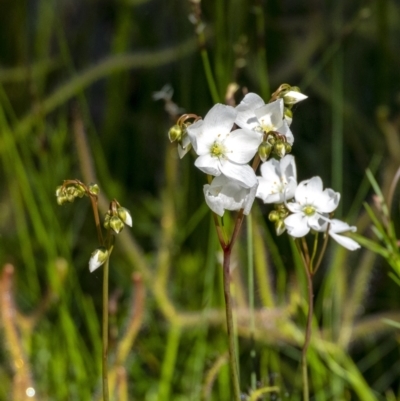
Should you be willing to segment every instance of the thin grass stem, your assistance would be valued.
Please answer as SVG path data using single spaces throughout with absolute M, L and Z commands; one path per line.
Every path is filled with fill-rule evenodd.
M 231 380 L 233 388 L 234 398 L 235 401 L 240 401 L 240 390 L 239 379 L 236 354 L 235 350 L 234 331 L 233 323 L 232 304 L 232 300 L 230 290 L 230 267 L 231 247 L 227 247 L 229 248 L 224 249 L 223 270 L 224 295 L 225 301 L 226 318 L 228 337 L 229 356 L 230 370 Z

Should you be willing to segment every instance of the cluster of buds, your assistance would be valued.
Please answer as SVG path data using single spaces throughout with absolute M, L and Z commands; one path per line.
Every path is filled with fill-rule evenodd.
M 286 154 L 290 153 L 292 149 L 292 145 L 288 143 L 285 136 L 281 135 L 275 131 L 269 131 L 268 133 L 264 133 L 264 140 L 260 145 L 258 149 L 258 154 L 261 160 L 261 161 L 265 162 L 272 154 L 280 158 L 284 157 Z
M 99 220 L 97 206 L 97 197 L 99 193 L 99 188 L 97 184 L 91 184 L 87 186 L 78 180 L 65 180 L 61 186 L 57 187 L 56 192 L 57 202 L 60 206 L 66 202 L 73 202 L 76 197 L 82 198 L 85 195 L 91 197 L 94 209 L 96 221 Z M 124 225 L 132 226 L 132 218 L 130 212 L 119 204 L 115 199 L 110 203 L 110 207 L 105 216 L 104 227 L 108 230 L 112 230 L 117 234 L 123 229 Z M 112 250 L 105 248 L 100 226 L 98 226 L 99 241 L 101 245 L 91 255 L 89 262 L 89 270 L 92 272 L 105 263 L 109 257 Z
M 120 205 L 115 199 L 110 203 L 110 207 L 105 216 L 104 223 L 104 229 L 112 229 L 117 235 L 123 229 L 124 225 L 132 226 L 132 218 L 130 212 L 125 208 L 120 206 Z
M 66 181 L 60 186 L 56 188 L 56 192 L 57 202 L 59 205 L 63 205 L 64 203 L 68 202 L 72 203 L 76 198 L 81 198 L 87 194 L 87 189 L 84 184 L 77 180 L 73 180 L 71 181 Z
M 172 127 L 170 129 L 168 133 L 169 140 L 172 142 L 177 142 L 178 146 L 178 153 L 181 158 L 191 149 L 192 145 L 187 133 L 187 128 L 192 124 L 200 119 L 200 117 L 194 114 L 184 114 L 178 119 L 176 124 Z
M 275 204 L 274 210 L 270 212 L 268 217 L 271 222 L 275 224 L 275 230 L 277 235 L 281 235 L 285 230 L 286 228 L 284 220 L 289 215 L 289 211 L 283 203 L 279 203 L 281 204 Z

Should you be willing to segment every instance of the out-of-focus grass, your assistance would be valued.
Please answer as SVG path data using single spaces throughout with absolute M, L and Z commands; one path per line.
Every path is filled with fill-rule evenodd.
M 111 383 L 118 400 L 230 400 L 221 273 L 216 254 L 216 238 L 202 194 L 203 177 L 193 168 L 190 156 L 179 162 L 174 149 L 167 144 L 166 131 L 172 123 L 160 104 L 152 101 L 151 94 L 168 82 L 175 88 L 174 101 L 188 111 L 204 115 L 213 103 L 203 65 L 206 55 L 216 84 L 214 98 L 224 99 L 227 84 L 233 81 L 265 97 L 282 82 L 300 85 L 310 98 L 297 107 L 292 128 L 296 138 L 294 148 L 300 179 L 320 174 L 327 186 L 342 191 L 341 218 L 351 209 L 351 223 L 367 236 L 370 222 L 360 205 L 370 198 L 363 171 L 370 165 L 385 195 L 399 163 L 397 147 L 399 132 L 399 5 L 391 0 L 351 3 L 318 4 L 251 1 L 202 1 L 205 47 L 199 50 L 193 24 L 189 23 L 190 3 L 154 1 L 68 4 L 40 0 L 28 3 L 5 2 L 0 20 L 2 63 L 0 67 L 0 198 L 0 255 L 2 264 L 11 263 L 1 272 L 0 400 L 100 400 L 100 273 L 89 274 L 86 263 L 97 244 L 89 206 L 83 200 L 59 208 L 55 201 L 54 190 L 66 178 L 94 179 L 103 190 L 99 204 L 105 212 L 108 197 L 117 197 L 133 214 L 135 227 L 120 234 L 111 261 L 111 296 L 110 361 Z M 397 329 L 383 320 L 400 321 L 398 287 L 386 276 L 389 269 L 383 260 L 364 250 L 351 254 L 332 244 L 320 272 L 315 276 L 316 305 L 309 358 L 311 387 L 315 400 L 391 400 L 399 396 Z M 277 238 L 265 217 L 269 207 L 256 204 L 252 213 L 254 288 L 247 284 L 248 264 L 245 233 L 236 249 L 232 288 L 237 306 L 236 315 L 242 391 L 249 395 L 254 374 L 260 400 L 301 399 L 299 362 L 306 315 L 305 279 L 287 238 Z M 28 385 L 36 388 L 36 396 L 29 398 L 24 395 Z

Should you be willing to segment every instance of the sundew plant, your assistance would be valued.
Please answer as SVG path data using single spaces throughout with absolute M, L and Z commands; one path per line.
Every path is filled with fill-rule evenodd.
M 308 97 L 297 88 L 283 83 L 266 104 L 260 96 L 254 93 L 247 93 L 237 106 L 215 104 L 203 119 L 193 114 L 183 114 L 169 133 L 170 140 L 178 143 L 178 151 L 181 158 L 193 147 L 197 156 L 194 165 L 207 175 L 209 183 L 203 189 L 206 203 L 213 213 L 216 230 L 223 255 L 223 280 L 229 353 L 231 383 L 235 401 L 241 401 L 241 396 L 235 343 L 231 293 L 230 289 L 231 273 L 230 261 L 233 247 L 238 236 L 245 216 L 250 214 L 256 196 L 266 203 L 274 204 L 274 208 L 268 218 L 274 223 L 277 236 L 287 232 L 294 242 L 301 258 L 307 280 L 308 302 L 307 322 L 301 360 L 303 399 L 309 401 L 309 389 L 307 359 L 307 352 L 311 338 L 314 295 L 312 279 L 320 266 L 329 237 L 351 251 L 361 248 L 357 242 L 342 234 L 357 231 L 355 227 L 333 217 L 341 195 L 331 189 L 324 189 L 321 178 L 316 176 L 297 184 L 297 169 L 294 157 L 290 155 L 294 142 L 294 136 L 290 129 L 293 118 L 292 106 Z M 225 232 L 223 218 L 226 210 L 237 211 L 231 235 Z M 309 233 L 312 237 L 309 248 L 307 238 Z M 266 387 L 266 391 L 280 391 Z M 256 176 L 259 166 L 261 176 Z
M 325 1 L 285 0 L 146 0 L 94 1 L 2 0 L 0 20 L 0 401 L 391 401 L 400 400 L 400 68 L 400 5 L 394 0 Z

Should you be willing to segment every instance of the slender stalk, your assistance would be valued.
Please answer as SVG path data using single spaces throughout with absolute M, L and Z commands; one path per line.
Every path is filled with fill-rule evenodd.
M 253 391 L 256 390 L 257 383 L 256 370 L 256 364 L 255 360 L 256 356 L 255 343 L 254 335 L 255 331 L 254 304 L 254 268 L 253 245 L 253 234 L 252 219 L 250 214 L 247 220 L 247 238 L 248 260 L 248 276 L 249 298 L 250 320 L 250 333 L 251 349 L 250 353 L 251 359 L 251 388 Z
M 227 329 L 228 335 L 229 357 L 231 379 L 233 388 L 234 396 L 234 401 L 240 401 L 240 388 L 239 381 L 238 368 L 235 350 L 234 332 L 233 323 L 232 306 L 232 302 L 230 290 L 230 267 L 231 247 L 227 247 L 229 248 L 224 249 L 223 270 L 224 296 L 225 300 Z
M 313 292 L 312 273 L 308 265 L 304 265 L 306 274 L 307 282 L 308 304 L 308 310 L 306 328 L 305 339 L 302 351 L 302 356 L 301 363 L 302 367 L 303 387 L 303 401 L 309 401 L 309 385 L 308 381 L 307 358 L 307 353 L 311 338 L 312 327 L 313 305 L 313 299 L 314 295 Z
M 104 264 L 103 271 L 103 301 L 102 324 L 102 340 L 103 345 L 102 352 L 102 371 L 103 393 L 103 401 L 109 401 L 108 376 L 108 287 L 109 265 L 109 257 Z

